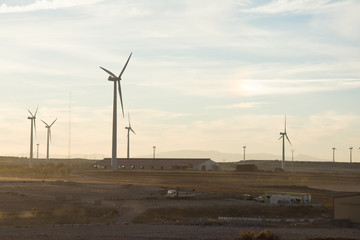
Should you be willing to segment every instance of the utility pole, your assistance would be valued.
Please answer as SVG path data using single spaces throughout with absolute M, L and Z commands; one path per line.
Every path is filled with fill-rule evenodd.
M 291 171 L 293 172 L 293 161 L 294 157 L 293 156 L 295 149 L 291 149 L 292 153 L 292 163 L 291 168 L 292 170 Z

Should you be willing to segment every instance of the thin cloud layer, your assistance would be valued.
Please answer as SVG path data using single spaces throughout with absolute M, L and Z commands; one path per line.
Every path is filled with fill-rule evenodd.
M 254 6 L 252 2 L 248 2 L 248 5 L 242 5 L 239 11 L 245 13 L 268 14 L 309 14 L 321 12 L 327 9 L 338 7 L 340 5 L 344 4 L 344 1 L 322 0 L 274 0 L 266 4 Z
M 74 7 L 78 6 L 94 4 L 100 2 L 104 1 L 102 0 L 50 0 L 38 0 L 33 3 L 32 3 L 25 5 L 15 5 L 15 6 L 3 3 L 0 7 L 0 13 L 9 13 L 30 12 L 57 9 Z

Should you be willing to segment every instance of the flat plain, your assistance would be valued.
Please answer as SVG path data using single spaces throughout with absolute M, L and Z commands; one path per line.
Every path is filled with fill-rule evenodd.
M 30 171 L 26 166 L 27 159 L 0 158 L 0 229 L 1 239 L 219 239 L 233 239 L 242 231 L 252 230 L 257 232 L 267 229 L 286 239 L 310 239 L 316 237 L 346 237 L 352 239 L 359 239 L 360 231 L 358 226 L 344 222 L 339 225 L 332 220 L 333 208 L 333 197 L 360 193 L 360 164 L 313 162 L 305 162 L 287 163 L 287 171 L 281 172 L 273 171 L 280 166 L 280 161 L 248 161 L 241 163 L 221 163 L 222 171 L 214 172 L 162 170 L 156 171 L 145 170 L 123 171 L 112 171 L 104 169 L 93 169 L 90 160 L 55 160 L 50 163 L 38 160 Z M 241 199 L 243 194 L 249 194 L 255 197 L 263 194 L 268 191 L 311 193 L 313 203 L 309 206 L 271 206 L 264 203 Z M 281 222 L 277 223 L 246 221 L 222 221 L 220 217 L 252 218 L 307 219 L 303 222 Z M 168 199 L 165 194 L 167 189 L 178 189 L 182 191 L 191 192 L 194 197 L 181 199 Z M 260 171 L 252 172 L 235 172 L 236 164 L 256 164 Z

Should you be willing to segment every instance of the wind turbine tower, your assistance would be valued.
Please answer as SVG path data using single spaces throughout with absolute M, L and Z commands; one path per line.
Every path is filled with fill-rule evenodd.
M 285 170 L 285 138 L 287 139 L 290 144 L 291 145 L 292 145 L 287 135 L 286 128 L 286 115 L 285 117 L 285 125 L 284 132 L 280 132 L 281 138 L 280 136 L 279 141 L 282 137 L 282 169 Z
M 349 148 L 350 152 L 350 163 L 352 163 L 352 153 L 353 147 L 351 147 Z
M 245 159 L 246 146 L 245 144 L 243 147 L 243 161 L 245 161 L 246 157 Z
M 36 115 L 38 110 L 38 106 L 37 108 L 34 115 L 28 110 L 31 116 L 27 117 L 29 118 L 26 118 L 31 120 L 31 126 L 30 143 L 30 153 L 29 164 L 29 168 L 32 168 L 33 166 L 33 133 L 34 129 L 36 134 Z
M 49 159 L 49 143 L 51 140 L 51 129 L 52 125 L 56 122 L 57 119 L 55 119 L 50 125 L 45 122 L 46 121 L 40 120 L 44 123 L 46 128 L 47 128 L 47 156 L 46 158 L 48 162 Z
M 131 125 L 129 113 L 128 112 L 128 116 L 129 126 L 124 128 L 127 129 L 127 159 L 131 158 L 130 157 L 130 131 L 134 133 L 135 134 L 136 134 L 132 128 Z
M 114 82 L 113 87 L 114 85 L 113 96 L 113 119 L 112 140 L 112 157 L 111 162 L 112 170 L 117 170 L 117 86 L 118 88 L 123 118 L 124 116 L 124 112 L 122 98 L 121 89 L 121 85 L 120 83 L 121 77 L 126 68 L 129 61 L 131 57 L 132 53 L 131 53 L 128 58 L 119 76 L 117 76 L 108 70 L 102 67 L 99 67 L 111 76 L 107 77 L 109 81 L 113 81 Z
M 335 162 L 335 152 L 336 148 L 334 147 L 332 148 L 333 152 L 333 162 Z

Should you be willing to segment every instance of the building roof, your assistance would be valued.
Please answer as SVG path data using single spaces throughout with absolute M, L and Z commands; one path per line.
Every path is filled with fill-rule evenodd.
M 130 166 L 134 165 L 139 166 L 161 166 L 165 167 L 182 166 L 187 166 L 191 164 L 194 166 L 197 166 L 204 163 L 208 161 L 213 161 L 209 158 L 196 158 L 192 159 L 188 158 L 129 158 L 131 159 L 123 158 L 117 158 L 118 166 Z M 111 160 L 110 158 L 106 158 L 103 160 L 98 161 L 93 165 L 106 166 L 110 166 L 111 164 Z

